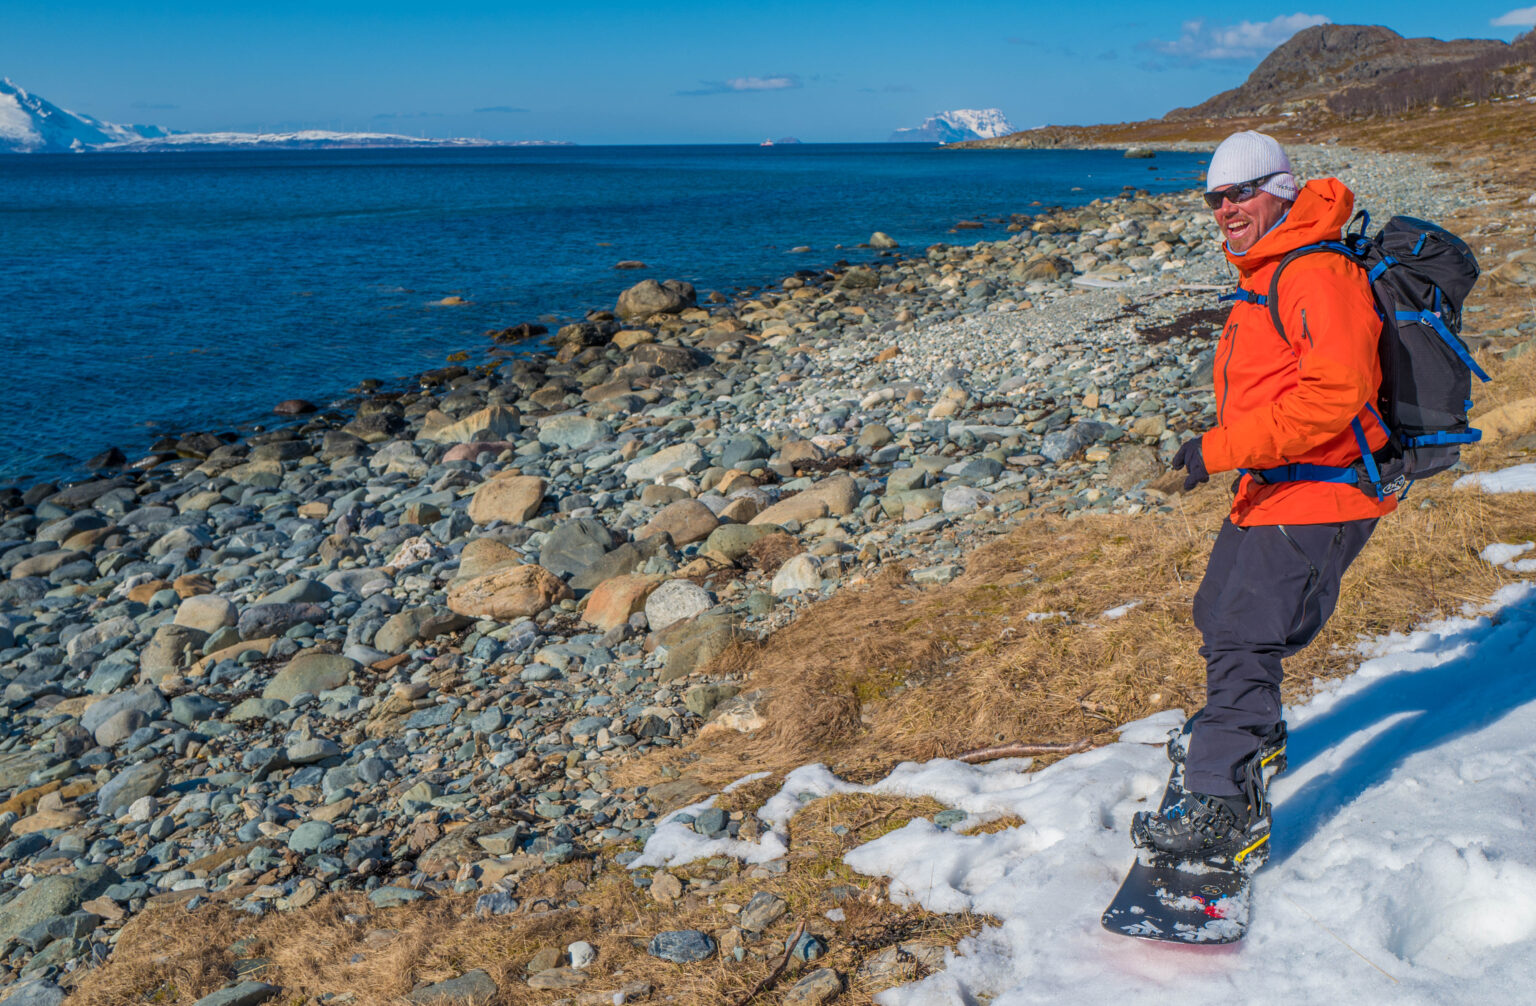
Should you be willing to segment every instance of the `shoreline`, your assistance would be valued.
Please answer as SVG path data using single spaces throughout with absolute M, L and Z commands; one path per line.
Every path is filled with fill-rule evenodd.
M 135 424 L 92 437 L 91 442 L 47 460 L 42 444 L 20 443 L 18 456 L 26 458 L 30 468 L 0 477 L 0 490 L 24 489 L 41 482 L 65 483 L 90 479 L 100 472 L 117 470 L 109 466 L 90 469 L 89 462 L 118 450 L 126 455 L 122 468 L 139 463 L 155 451 L 154 444 L 200 432 L 246 437 L 291 421 L 248 398 L 243 408 L 211 410 L 202 404 L 191 405 L 188 419 L 167 419 L 152 413 L 128 414 L 122 421 Z M 564 316 L 542 310 L 538 305 L 473 324 L 465 321 L 462 335 L 443 335 L 439 340 L 438 362 L 401 359 L 408 369 L 385 376 L 382 390 L 401 391 L 413 389 L 422 373 L 443 369 L 466 356 L 476 366 L 505 354 L 553 352 L 542 339 L 509 347 L 491 344 L 491 333 L 517 322 L 545 324 L 552 330 L 612 304 L 599 304 L 590 292 L 566 299 L 574 313 Z M 808 255 L 787 241 L 777 251 L 777 262 L 764 262 L 761 272 L 732 286 L 718 287 L 726 300 L 705 305 L 712 311 L 730 313 L 760 290 L 776 288 L 783 276 L 805 271 L 836 271 L 846 259 L 858 262 L 881 253 L 866 242 L 819 246 Z M 366 363 L 361 373 L 350 367 L 329 388 L 280 386 L 271 389 L 270 404 L 296 397 L 308 398 L 322 411 L 355 409 L 360 401 L 361 374 L 379 374 Z M 973 241 L 990 237 L 1006 224 L 1010 213 L 1001 208 L 975 220 L 987 222 L 984 231 L 949 230 L 949 240 Z M 86 427 L 95 431 L 110 415 L 79 417 Z M 462 309 L 446 302 L 430 302 L 425 307 L 450 313 Z M 623 289 L 625 272 L 612 270 L 614 294 Z M 664 274 L 648 269 L 635 275 L 662 278 Z M 921 253 L 920 246 L 909 245 L 899 254 Z M 1085 201 L 1086 193 L 1075 193 L 1072 198 Z M 680 273 L 700 275 L 700 270 L 686 269 Z M 171 411 L 189 411 L 174 403 Z M 1091 178 L 1082 182 L 1091 189 Z
M 122 924 L 150 903 L 218 900 L 254 914 L 302 907 L 329 890 L 367 890 L 376 906 L 473 891 L 493 914 L 520 908 L 507 888 L 546 865 L 613 854 L 645 836 L 659 815 L 700 795 L 681 777 L 651 788 L 614 786 L 613 770 L 639 755 L 677 745 L 700 728 L 749 732 L 763 724 L 765 700 L 709 666 L 737 640 L 765 635 L 820 599 L 902 563 L 918 584 L 953 580 L 974 547 L 1034 514 L 1136 513 L 1167 506 L 1159 484 L 1178 436 L 1210 414 L 1211 287 L 1230 282 L 1205 208 L 1191 191 L 1063 209 L 1008 237 L 785 282 L 711 315 L 688 305 L 686 291 L 646 289 L 652 311 L 626 323 L 590 318 L 557 332 L 554 356 L 517 358 L 493 375 L 437 370 L 426 389 L 367 397 L 344 424 L 302 421 L 148 475 L 149 492 L 99 479 L 31 500 L 0 491 L 0 668 L 8 714 L 1 744 L 0 943 L 23 876 L 90 875 L 70 896 L 108 911 L 98 929 L 56 941 L 47 966 L 109 953 Z M 1377 173 L 1388 205 L 1450 206 L 1451 187 L 1414 160 L 1331 149 L 1307 157 Z M 740 814 L 710 822 L 732 837 L 757 825 Z

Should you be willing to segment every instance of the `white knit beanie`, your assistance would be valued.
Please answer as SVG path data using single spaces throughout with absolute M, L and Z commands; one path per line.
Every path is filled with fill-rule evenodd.
M 1232 134 L 1221 143 L 1212 156 L 1207 175 L 1207 192 L 1222 186 L 1237 184 L 1273 174 L 1261 189 L 1285 200 L 1294 200 L 1299 192 L 1288 156 L 1278 142 L 1270 136 L 1254 131 L 1245 131 Z

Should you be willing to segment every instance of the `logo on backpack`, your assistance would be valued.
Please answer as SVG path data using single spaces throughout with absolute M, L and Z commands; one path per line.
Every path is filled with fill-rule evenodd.
M 1361 461 L 1347 468 L 1296 464 L 1252 473 L 1260 482 L 1325 481 L 1355 484 L 1377 499 L 1405 494 L 1414 481 L 1444 471 L 1459 462 L 1461 445 L 1479 441 L 1482 432 L 1469 426 L 1472 375 L 1490 381 L 1460 337 L 1462 305 L 1479 277 L 1479 267 L 1469 247 L 1460 238 L 1433 223 L 1406 216 L 1393 216 L 1374 238 L 1366 235 L 1370 215 L 1362 211 L 1356 218 L 1360 226 L 1340 239 L 1301 247 L 1285 255 L 1272 276 L 1267 304 L 1274 327 L 1289 344 L 1279 310 L 1280 280 L 1286 266 L 1301 256 L 1319 253 L 1341 254 L 1366 270 L 1383 328 L 1380 341 L 1382 376 L 1379 400 L 1369 411 L 1389 437 L 1387 444 L 1372 453 L 1359 419 L 1351 423 L 1362 454 Z

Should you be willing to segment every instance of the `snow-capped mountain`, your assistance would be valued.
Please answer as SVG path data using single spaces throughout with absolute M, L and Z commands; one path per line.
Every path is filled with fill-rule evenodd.
M 918 126 L 898 129 L 889 137 L 889 141 L 932 142 L 948 143 L 966 140 L 995 138 L 1017 131 L 999 108 L 982 109 L 960 109 L 935 113 Z
M 475 146 L 524 146 L 567 145 L 559 141 L 524 141 L 509 143 L 469 138 L 427 138 L 385 133 L 360 133 L 311 130 L 275 133 L 210 132 L 206 133 L 180 132 L 154 125 L 119 125 L 61 108 L 13 83 L 9 78 L 0 78 L 0 153 L 111 151 L 153 151 L 224 148 L 248 149 L 254 147 L 296 149 L 378 147 Z
M 170 131 L 158 126 L 113 124 L 63 109 L 23 89 L 7 78 L 0 78 L 0 153 L 61 152 L 85 150 L 130 141 L 168 136 Z

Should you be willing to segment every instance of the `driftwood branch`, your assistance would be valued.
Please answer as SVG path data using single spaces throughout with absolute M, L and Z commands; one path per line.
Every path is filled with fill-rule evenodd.
M 792 957 L 794 950 L 806 928 L 806 923 L 802 918 L 791 937 L 783 956 L 773 970 L 761 980 L 743 997 L 736 1000 L 733 1006 L 746 1006 L 760 994 L 766 990 L 780 977 L 787 967 Z
M 956 756 L 956 760 L 972 764 L 1013 757 L 1028 757 L 1055 754 L 1068 754 L 1079 753 L 1090 749 L 1095 746 L 1087 737 L 1069 744 L 1055 743 L 1036 744 L 1014 743 L 972 750 Z

